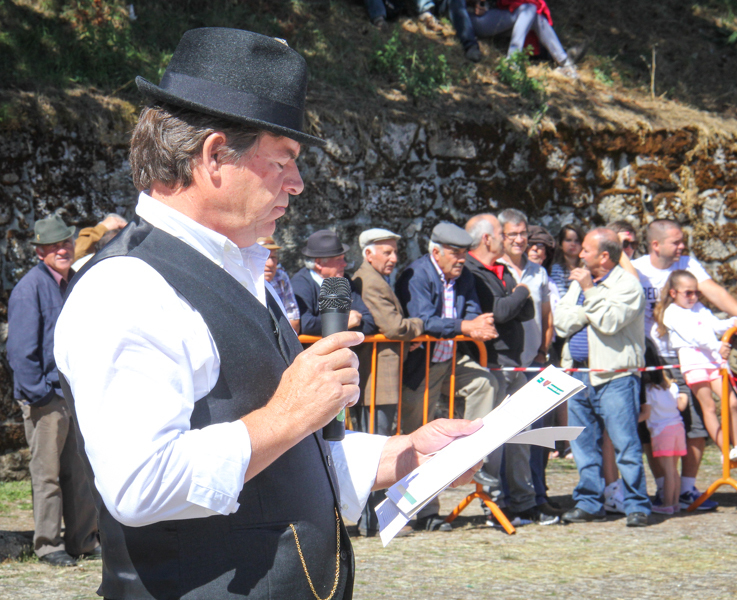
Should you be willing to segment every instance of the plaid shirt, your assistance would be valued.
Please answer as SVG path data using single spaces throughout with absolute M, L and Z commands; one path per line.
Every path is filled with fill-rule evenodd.
M 443 300 L 444 298 L 442 318 L 456 318 L 457 314 L 455 306 L 455 279 L 447 281 L 442 271 L 432 255 L 430 255 L 430 259 L 440 278 L 443 285 Z M 452 358 L 454 341 L 445 340 L 437 342 L 432 356 L 431 361 L 436 363 L 448 361 Z
M 300 320 L 300 312 L 292 288 L 289 278 L 282 266 L 278 265 L 276 273 L 271 284 L 277 293 L 283 304 L 286 311 L 286 315 L 289 320 Z

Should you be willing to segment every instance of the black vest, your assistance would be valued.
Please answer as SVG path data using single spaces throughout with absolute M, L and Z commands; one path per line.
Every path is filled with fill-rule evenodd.
M 336 513 L 339 495 L 329 447 L 319 432 L 309 436 L 244 485 L 238 499 L 240 507 L 233 515 L 195 519 L 166 521 L 140 527 L 125 526 L 112 517 L 95 489 L 103 556 L 103 579 L 99 593 L 110 599 L 191 599 L 214 600 L 248 597 L 259 599 L 313 599 L 290 525 L 295 525 L 303 555 L 316 592 L 323 598 L 328 596 L 335 582 L 336 556 Z M 201 314 L 217 346 L 221 363 L 219 378 L 211 392 L 196 403 L 190 421 L 192 430 L 216 423 L 231 422 L 266 404 L 278 386 L 283 372 L 301 350 L 297 336 L 269 292 L 266 308 L 223 269 L 186 244 L 138 218 L 86 265 L 75 279 L 75 283 L 95 264 L 109 257 L 125 255 L 141 259 L 152 267 Z M 350 541 L 341 519 L 340 526 L 340 579 L 334 599 L 351 598 L 354 565 Z M 75 404 L 67 382 L 61 377 L 65 395 L 72 411 Z M 86 454 L 82 452 L 91 481 L 95 481 Z M 81 449 L 85 440 L 77 430 Z

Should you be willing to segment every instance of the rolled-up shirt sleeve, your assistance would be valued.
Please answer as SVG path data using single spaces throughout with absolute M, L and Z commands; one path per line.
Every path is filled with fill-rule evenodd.
M 331 451 L 340 489 L 340 497 L 341 511 L 344 517 L 352 521 L 357 522 L 366 503 L 375 481 L 382 452 L 388 437 L 355 432 L 347 432 L 343 441 L 330 443 Z
M 220 363 L 217 349 L 201 316 L 149 266 L 133 257 L 116 257 L 96 264 L 74 288 L 58 321 L 55 336 L 55 358 L 60 372 L 68 379 L 74 397 L 79 426 L 85 441 L 85 449 L 95 475 L 95 485 L 112 517 L 131 527 L 163 521 L 231 514 L 237 508 L 251 454 L 250 440 L 246 426 L 240 421 L 216 424 L 198 430 L 190 428 L 190 418 L 196 401 L 208 394 L 218 380 Z

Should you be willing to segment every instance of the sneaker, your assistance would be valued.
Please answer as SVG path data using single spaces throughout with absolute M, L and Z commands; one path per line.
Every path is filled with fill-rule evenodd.
M 731 449 L 729 456 L 730 464 L 730 468 L 737 468 L 737 446 Z
M 611 513 L 616 513 L 625 514 L 624 504 L 623 500 L 619 498 L 615 493 L 610 496 L 605 497 L 604 506 L 605 511 Z
M 673 515 L 676 511 L 674 506 L 663 506 L 662 504 L 658 506 L 652 506 L 652 512 L 659 514 Z
M 514 514 L 522 520 L 528 520 L 543 526 L 556 524 L 560 521 L 560 517 L 557 515 L 549 514 L 539 506 L 535 506 L 531 508 Z
M 649 519 L 647 514 L 642 512 L 634 512 L 626 515 L 626 527 L 646 527 L 649 523 Z
M 679 500 L 681 508 L 685 510 L 703 494 L 694 486 L 692 489 L 681 494 Z M 718 502 L 707 498 L 697 509 L 702 511 L 713 510 L 718 507 Z
M 657 489 L 656 492 L 655 496 L 652 498 L 651 503 L 653 507 L 659 506 L 663 506 L 663 502 L 660 489 Z
M 566 78 L 573 80 L 578 80 L 579 76 L 578 72 L 574 64 L 569 57 L 564 62 L 555 69 L 556 72 Z
M 465 55 L 468 60 L 474 63 L 477 63 L 481 61 L 482 56 L 478 44 L 470 47 L 465 51 Z

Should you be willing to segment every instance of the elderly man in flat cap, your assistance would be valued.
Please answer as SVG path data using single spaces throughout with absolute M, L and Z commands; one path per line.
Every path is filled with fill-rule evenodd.
M 279 303 L 263 282 L 267 252 L 256 239 L 274 234 L 275 222 L 304 187 L 296 162 L 303 145 L 324 144 L 302 130 L 307 78 L 306 61 L 282 41 L 235 29 L 207 28 L 185 32 L 158 87 L 140 78 L 136 82 L 148 99 L 132 135 L 130 160 L 135 184 L 141 190 L 134 220 L 86 265 L 84 274 L 75 280 L 57 325 L 55 354 L 64 393 L 78 416 L 79 434 L 96 496 L 103 553 L 103 576 L 99 595 L 113 599 L 192 598 L 223 599 L 352 598 L 354 559 L 342 515 L 356 521 L 371 490 L 386 488 L 455 437 L 477 430 L 479 423 L 445 421 L 405 436 L 388 438 L 349 432 L 343 442 L 326 443 L 321 428 L 359 397 L 357 360 L 350 348 L 364 340 L 360 332 L 339 332 L 303 350 Z M 92 348 L 75 333 L 95 329 L 103 320 L 107 323 Z
M 468 249 L 472 242 L 471 237 L 461 228 L 451 223 L 441 221 L 432 231 L 427 254 L 412 263 L 402 274 L 396 284 L 396 292 L 406 315 L 423 320 L 425 333 L 438 338 L 451 338 L 462 334 L 484 343 L 498 336 L 492 313 L 481 313 L 473 276 L 464 266 Z M 493 407 L 499 384 L 492 374 L 459 349 L 455 374 L 455 396 L 465 399 L 465 419 L 473 419 L 485 416 Z M 401 423 L 404 431 L 410 432 L 421 426 L 424 420 L 425 352 L 417 351 L 410 353 L 404 369 Z M 441 390 L 448 389 L 452 365 L 453 341 L 445 340 L 430 345 L 427 350 L 431 355 L 427 421 L 433 421 Z M 439 502 L 429 504 L 418 513 L 417 528 L 449 530 L 451 526 L 438 516 Z
M 285 313 L 296 333 L 300 333 L 300 311 L 288 276 L 286 272 L 279 262 L 279 258 L 278 251 L 282 248 L 274 240 L 271 236 L 258 238 L 258 243 L 270 252 L 265 264 L 265 280 L 270 283 L 278 298 L 281 302 Z
M 31 451 L 30 471 L 33 491 L 34 525 L 34 550 L 41 561 L 57 566 L 73 566 L 80 555 L 99 553 L 94 502 L 77 448 L 70 412 L 63 397 L 53 353 L 54 329 L 63 304 L 63 296 L 74 272 L 71 268 L 74 256 L 73 227 L 68 227 L 58 214 L 35 222 L 33 242 L 39 262 L 16 285 L 9 298 L 7 355 L 14 375 L 14 394 L 22 409 L 26 437 Z M 62 533 L 62 516 L 66 527 Z
M 374 228 L 360 233 L 359 244 L 364 260 L 353 277 L 353 284 L 373 316 L 378 332 L 390 339 L 408 342 L 423 333 L 423 321 L 418 318 L 406 318 L 401 305 L 388 280 L 397 263 L 397 240 L 402 237 L 386 229 Z M 405 344 L 403 357 L 400 353 L 400 343 L 383 343 L 377 345 L 375 409 L 375 420 L 373 432 L 383 435 L 391 435 L 400 393 L 401 370 L 403 361 L 410 349 L 411 344 Z M 358 352 L 361 368 L 361 389 L 363 404 L 353 412 L 358 414 L 359 426 L 362 431 L 369 431 L 370 403 L 372 380 L 370 371 L 372 346 L 366 343 Z M 359 532 L 363 535 L 373 536 L 379 526 L 372 508 L 383 499 L 383 494 L 377 493 L 372 495 L 359 523 Z
M 348 264 L 345 259 L 345 255 L 349 248 L 346 244 L 341 243 L 336 233 L 330 230 L 319 230 L 310 236 L 302 250 L 305 266 L 292 277 L 291 282 L 301 315 L 301 333 L 306 335 L 321 336 L 322 323 L 319 308 L 319 292 L 324 279 L 332 277 L 343 277 Z M 348 322 L 349 330 L 362 332 L 367 335 L 377 332 L 371 313 L 351 284 L 352 290 L 352 304 Z

